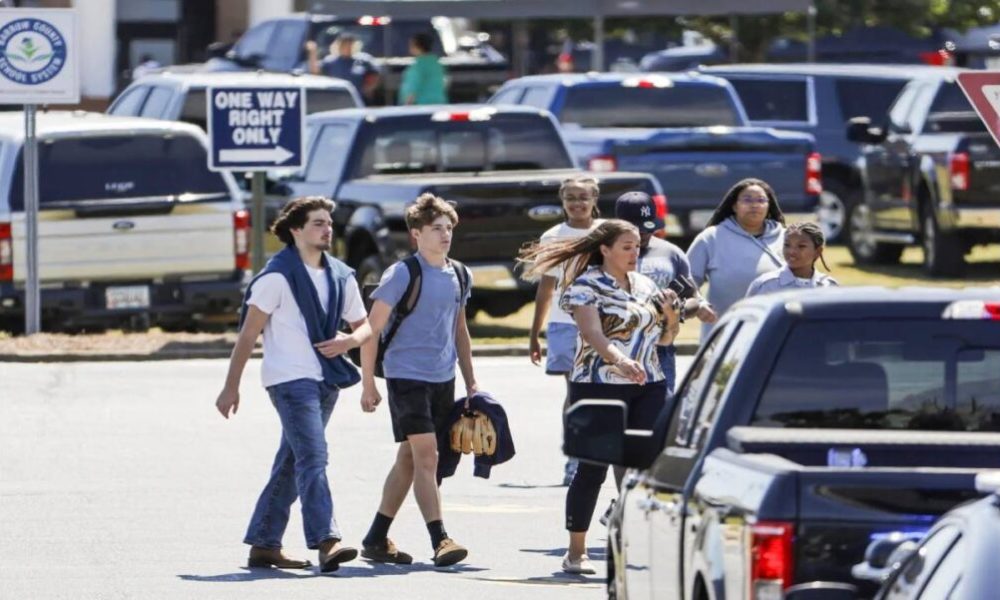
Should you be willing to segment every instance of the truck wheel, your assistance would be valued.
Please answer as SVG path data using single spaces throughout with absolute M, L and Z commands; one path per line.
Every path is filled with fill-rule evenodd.
M 821 194 L 817 208 L 817 215 L 819 224 L 823 230 L 827 243 L 841 242 L 845 239 L 844 231 L 847 224 L 847 217 L 851 203 L 847 189 L 837 181 L 824 182 L 824 190 Z
M 898 244 L 889 244 L 875 241 L 874 236 L 875 231 L 870 209 L 862 202 L 858 202 L 851 207 L 848 231 L 848 240 L 850 252 L 856 264 L 891 264 L 898 263 L 904 247 Z
M 963 273 L 965 265 L 964 256 L 965 252 L 964 245 L 956 234 L 942 232 L 931 209 L 924 209 L 922 223 L 922 244 L 924 255 L 924 268 L 929 275 L 937 277 L 954 277 L 959 276 Z
M 356 271 L 356 276 L 361 287 L 370 284 L 378 284 L 386 267 L 378 255 L 370 255 L 360 262 Z

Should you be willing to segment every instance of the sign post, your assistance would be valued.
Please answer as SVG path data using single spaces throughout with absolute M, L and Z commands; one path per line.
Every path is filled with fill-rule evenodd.
M 995 142 L 1000 146 L 1000 71 L 970 71 L 957 74 L 958 83 L 980 118 L 986 126 Z
M 25 333 L 29 335 L 40 332 L 40 283 L 38 261 L 39 166 L 36 127 L 36 105 L 58 103 L 79 104 L 79 62 L 78 58 L 75 11 L 71 9 L 0 9 L 0 104 L 25 104 L 25 135 L 23 155 L 24 193 L 25 284 L 24 289 Z M 16 239 L 17 223 L 11 223 L 12 238 Z
M 270 169 L 302 168 L 303 164 L 303 128 L 305 120 L 305 102 L 304 89 L 297 87 L 213 87 L 208 89 L 207 98 L 208 131 L 210 140 L 209 169 L 215 171 L 253 171 L 251 219 L 253 229 L 252 242 L 252 268 L 256 275 L 264 266 L 265 209 L 264 202 L 265 170 Z

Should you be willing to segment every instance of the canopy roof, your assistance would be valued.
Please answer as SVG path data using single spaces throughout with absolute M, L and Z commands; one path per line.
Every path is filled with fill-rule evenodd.
M 440 16 L 494 19 L 592 17 L 599 15 L 610 17 L 665 15 L 702 15 L 763 14 L 789 12 L 806 12 L 812 0 L 314 0 L 311 4 L 311 11 L 350 17 L 369 15 L 384 15 L 398 18 Z

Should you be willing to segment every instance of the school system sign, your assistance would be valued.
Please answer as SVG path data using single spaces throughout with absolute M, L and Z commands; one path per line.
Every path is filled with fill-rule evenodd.
M 79 90 L 79 64 L 76 40 L 76 25 L 75 12 L 71 9 L 0 9 L 0 104 L 31 104 L 78 103 L 80 99 Z

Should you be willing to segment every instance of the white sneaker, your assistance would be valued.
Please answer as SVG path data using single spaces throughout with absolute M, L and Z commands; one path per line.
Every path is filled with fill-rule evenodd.
M 584 555 L 580 556 L 577 560 L 571 560 L 568 554 L 563 558 L 562 565 L 563 572 L 571 574 L 596 574 L 596 571 L 588 556 Z

